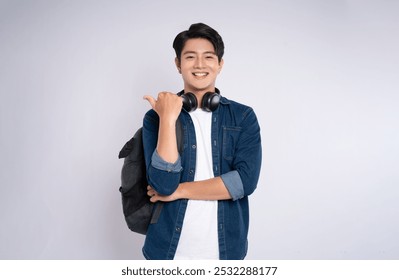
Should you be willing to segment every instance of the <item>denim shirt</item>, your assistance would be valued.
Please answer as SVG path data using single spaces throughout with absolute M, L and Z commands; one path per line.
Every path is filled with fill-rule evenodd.
M 260 128 L 254 111 L 249 107 L 222 97 L 219 106 L 212 114 L 212 125 L 211 132 L 213 171 L 215 177 L 220 176 L 233 199 L 218 201 L 218 233 L 219 259 L 245 259 L 248 243 L 247 239 L 249 224 L 249 215 L 248 196 L 253 193 L 256 188 L 260 172 L 262 155 L 261 146 Z M 175 163 L 169 163 L 162 160 L 156 151 L 158 136 L 159 117 L 154 110 L 148 111 L 144 118 L 143 125 L 143 134 L 144 152 L 147 168 L 148 183 L 161 195 L 169 195 L 173 193 L 181 182 L 193 182 L 196 166 L 196 140 L 194 126 L 189 114 L 183 109 L 179 117 L 183 130 L 183 150 Z M 143 253 L 146 259 L 154 259 L 169 260 L 174 258 L 182 228 L 188 199 L 181 199 L 165 203 L 157 223 L 149 225 L 143 249 Z

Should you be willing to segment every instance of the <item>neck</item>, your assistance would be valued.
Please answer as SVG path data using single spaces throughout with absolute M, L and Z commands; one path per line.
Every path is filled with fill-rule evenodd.
M 213 89 L 195 90 L 191 89 L 184 89 L 184 92 L 189 92 L 193 93 L 196 97 L 198 102 L 198 107 L 201 107 L 202 101 L 203 96 L 208 92 L 216 92 L 216 88 L 214 86 Z

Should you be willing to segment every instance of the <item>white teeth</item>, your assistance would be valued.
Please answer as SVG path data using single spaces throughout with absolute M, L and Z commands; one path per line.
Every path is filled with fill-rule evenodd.
M 196 76 L 205 76 L 208 74 L 206 73 L 192 73 Z

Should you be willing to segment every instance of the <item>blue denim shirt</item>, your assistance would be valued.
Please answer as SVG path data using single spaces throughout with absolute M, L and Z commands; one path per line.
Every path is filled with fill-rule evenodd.
M 212 114 L 212 129 L 211 133 L 213 170 L 215 177 L 220 176 L 233 199 L 218 201 L 218 232 L 219 254 L 220 259 L 244 259 L 247 252 L 247 238 L 249 223 L 249 217 L 248 196 L 253 193 L 256 188 L 260 172 L 262 152 L 261 145 L 260 128 L 254 111 L 249 107 L 222 97 L 219 106 Z M 189 114 L 183 109 L 179 116 L 183 129 L 183 150 L 175 163 L 169 163 L 162 160 L 156 152 L 159 118 L 155 111 L 151 110 L 145 115 L 143 123 L 143 134 L 144 152 L 147 168 L 148 182 L 159 194 L 170 195 L 175 191 L 180 183 L 193 181 L 196 167 L 196 140 L 194 126 Z M 165 203 L 157 223 L 149 225 L 143 250 L 146 259 L 158 259 L 169 260 L 174 258 L 183 224 L 187 202 L 186 198 L 171 202 Z

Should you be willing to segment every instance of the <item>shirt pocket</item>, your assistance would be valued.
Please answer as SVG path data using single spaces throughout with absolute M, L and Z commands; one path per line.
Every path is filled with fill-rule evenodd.
M 236 148 L 242 129 L 241 127 L 231 126 L 223 126 L 223 158 L 230 161 L 233 160 L 235 153 Z

